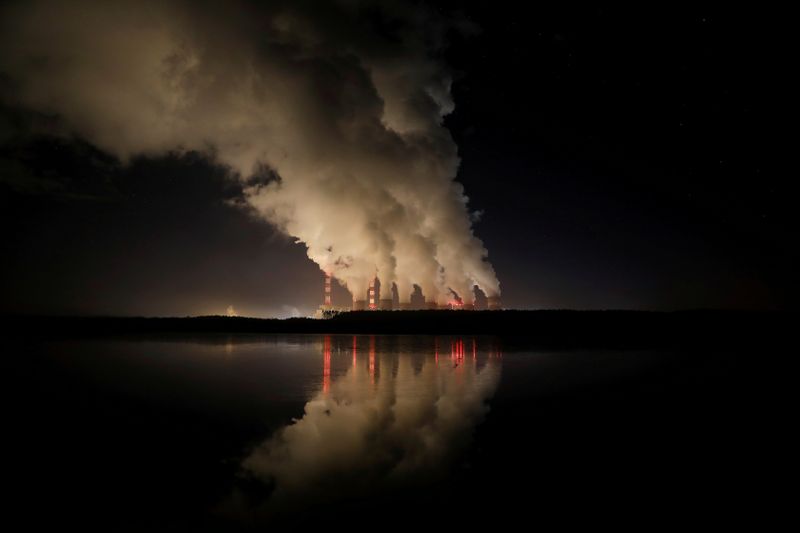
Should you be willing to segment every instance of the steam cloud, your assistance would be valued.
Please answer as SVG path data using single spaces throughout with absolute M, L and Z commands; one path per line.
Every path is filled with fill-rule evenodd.
M 254 12 L 246 2 L 192 2 L 135 0 L 67 2 L 36 0 L 6 6 L 0 12 L 0 67 L 4 101 L 59 117 L 65 135 L 78 135 L 125 161 L 135 154 L 155 156 L 168 152 L 201 151 L 246 182 L 246 200 L 259 214 L 307 246 L 308 257 L 361 298 L 375 275 L 387 286 L 396 283 L 401 302 L 409 302 L 413 284 L 419 285 L 428 300 L 449 301 L 451 289 L 470 304 L 475 284 L 489 296 L 499 296 L 499 284 L 481 241 L 473 234 L 463 187 L 454 180 L 459 163 L 457 148 L 441 120 L 453 110 L 448 71 L 436 57 L 450 24 L 423 7 L 398 3 L 274 1 Z

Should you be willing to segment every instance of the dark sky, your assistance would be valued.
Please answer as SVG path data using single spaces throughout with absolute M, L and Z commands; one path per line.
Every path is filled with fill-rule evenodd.
M 479 31 L 449 33 L 445 59 L 456 75 L 452 90 L 456 110 L 444 120 L 458 146 L 462 162 L 457 179 L 464 184 L 472 209 L 483 212 L 474 230 L 484 242 L 501 284 L 504 306 L 520 308 L 786 308 L 795 294 L 796 244 L 790 231 L 791 171 L 779 163 L 787 145 L 776 125 L 781 114 L 776 32 L 773 13 L 693 9 L 625 10 L 519 6 L 514 2 L 446 3 L 442 13 L 470 20 Z M 35 126 L 59 119 L 5 102 L 0 109 L 1 312 L 172 315 L 221 314 L 232 304 L 240 314 L 262 316 L 310 313 L 321 301 L 322 273 L 306 256 L 304 247 L 240 208 L 243 187 L 200 154 L 136 157 L 126 165 L 78 137 L 41 135 Z M 345 290 L 336 290 L 337 304 L 350 301 Z

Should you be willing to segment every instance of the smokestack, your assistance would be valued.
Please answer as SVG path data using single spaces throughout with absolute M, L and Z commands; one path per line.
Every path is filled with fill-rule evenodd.
M 502 306 L 501 301 L 499 296 L 491 296 L 487 298 L 488 309 L 491 310 L 501 310 Z
M 325 272 L 325 277 L 324 300 L 323 307 L 330 308 L 332 305 L 332 276 L 329 272 Z

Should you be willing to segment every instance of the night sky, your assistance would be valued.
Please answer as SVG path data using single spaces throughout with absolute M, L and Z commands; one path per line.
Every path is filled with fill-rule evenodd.
M 519 7 L 516 3 L 478 2 L 472 5 L 446 1 L 437 10 L 466 29 L 449 31 L 442 57 L 455 77 L 451 89 L 456 109 L 443 121 L 457 143 L 461 164 L 457 176 L 479 216 L 473 230 L 483 241 L 500 282 L 504 307 L 601 309 L 788 308 L 795 295 L 796 238 L 789 230 L 792 171 L 779 163 L 788 141 L 779 134 L 780 106 L 772 13 L 707 9 L 621 10 L 573 7 Z M 309 315 L 322 301 L 323 276 L 318 266 L 306 257 L 305 247 L 242 208 L 243 185 L 202 153 L 135 156 L 127 163 L 77 135 L 50 134 L 60 116 L 24 107 L 8 96 L 14 75 L 0 71 L 0 210 L 1 214 L 0 313 L 180 315 L 223 314 L 231 304 L 243 316 Z M 351 297 L 337 286 L 334 303 L 346 305 Z

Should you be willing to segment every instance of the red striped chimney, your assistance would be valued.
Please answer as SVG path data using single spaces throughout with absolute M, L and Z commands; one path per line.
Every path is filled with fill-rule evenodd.
M 325 276 L 325 281 L 324 304 L 326 306 L 331 306 L 332 299 L 331 295 L 332 291 L 332 275 L 326 271 Z

